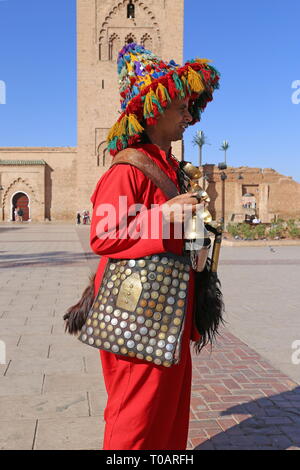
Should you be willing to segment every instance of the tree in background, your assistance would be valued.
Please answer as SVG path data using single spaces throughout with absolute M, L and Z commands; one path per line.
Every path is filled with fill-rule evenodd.
M 228 141 L 224 140 L 222 143 L 220 150 L 223 151 L 224 151 L 225 155 L 225 159 L 224 162 L 227 166 L 226 153 L 229 147 L 229 145 Z
M 194 146 L 196 146 L 197 145 L 199 149 L 199 169 L 202 165 L 202 149 L 203 145 L 208 144 L 207 138 L 204 133 L 204 132 L 200 130 L 194 136 L 192 141 Z

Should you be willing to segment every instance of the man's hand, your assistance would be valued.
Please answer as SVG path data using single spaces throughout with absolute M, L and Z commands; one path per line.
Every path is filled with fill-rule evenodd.
M 166 222 L 173 223 L 183 223 L 185 215 L 184 210 L 188 207 L 183 207 L 190 205 L 190 209 L 188 213 L 190 216 L 191 212 L 193 215 L 201 206 L 205 207 L 208 203 L 199 203 L 195 196 L 198 195 L 198 192 L 186 192 L 188 193 L 181 194 L 171 199 L 166 202 L 161 206 L 164 218 Z

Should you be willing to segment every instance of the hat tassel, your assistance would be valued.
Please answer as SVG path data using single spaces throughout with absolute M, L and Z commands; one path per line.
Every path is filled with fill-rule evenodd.
M 156 95 L 158 99 L 164 108 L 169 102 L 170 104 L 171 100 L 168 92 L 164 85 L 162 83 L 158 83 L 158 85 L 156 91 Z
M 134 114 L 129 114 L 128 119 L 128 134 L 131 136 L 138 134 L 139 134 L 144 131 L 144 129 L 139 122 Z
M 188 69 L 188 77 L 187 75 L 188 82 L 192 91 L 196 93 L 200 93 L 204 91 L 206 89 L 205 88 L 199 74 L 190 67 Z

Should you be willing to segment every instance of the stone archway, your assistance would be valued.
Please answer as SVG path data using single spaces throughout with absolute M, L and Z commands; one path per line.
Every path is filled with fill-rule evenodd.
M 25 207 L 22 207 L 24 214 L 23 220 L 44 220 L 45 208 L 44 201 L 36 197 L 37 191 L 28 181 L 20 177 L 13 181 L 7 187 L 2 200 L 2 220 L 9 222 L 15 220 L 14 213 L 13 213 L 17 203 L 20 202 Z
M 16 214 L 17 216 L 17 221 L 19 216 L 15 213 L 19 209 L 23 210 L 22 221 L 28 221 L 30 218 L 30 201 L 29 197 L 26 193 L 22 192 L 18 192 L 13 195 L 11 203 L 11 219 L 12 221 L 16 221 Z

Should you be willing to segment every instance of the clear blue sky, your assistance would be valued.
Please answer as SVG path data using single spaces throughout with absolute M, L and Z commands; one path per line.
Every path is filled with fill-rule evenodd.
M 210 58 L 221 73 L 220 90 L 216 90 L 214 102 L 209 103 L 200 123 L 186 131 L 185 138 L 186 159 L 197 163 L 197 151 L 191 142 L 196 130 L 204 130 L 211 145 L 203 147 L 204 163 L 217 163 L 223 160 L 223 155 L 219 148 L 223 140 L 229 140 L 228 164 L 234 166 L 270 167 L 295 179 L 300 182 L 300 144 L 299 140 L 300 104 L 292 104 L 292 82 L 300 79 L 300 32 L 299 28 L 300 0 L 250 0 L 216 0 L 212 3 L 195 0 L 185 0 L 185 61 L 196 56 Z M 0 0 L 0 79 L 6 83 L 6 105 L 0 105 L 0 146 L 76 146 L 76 15 L 75 0 Z

